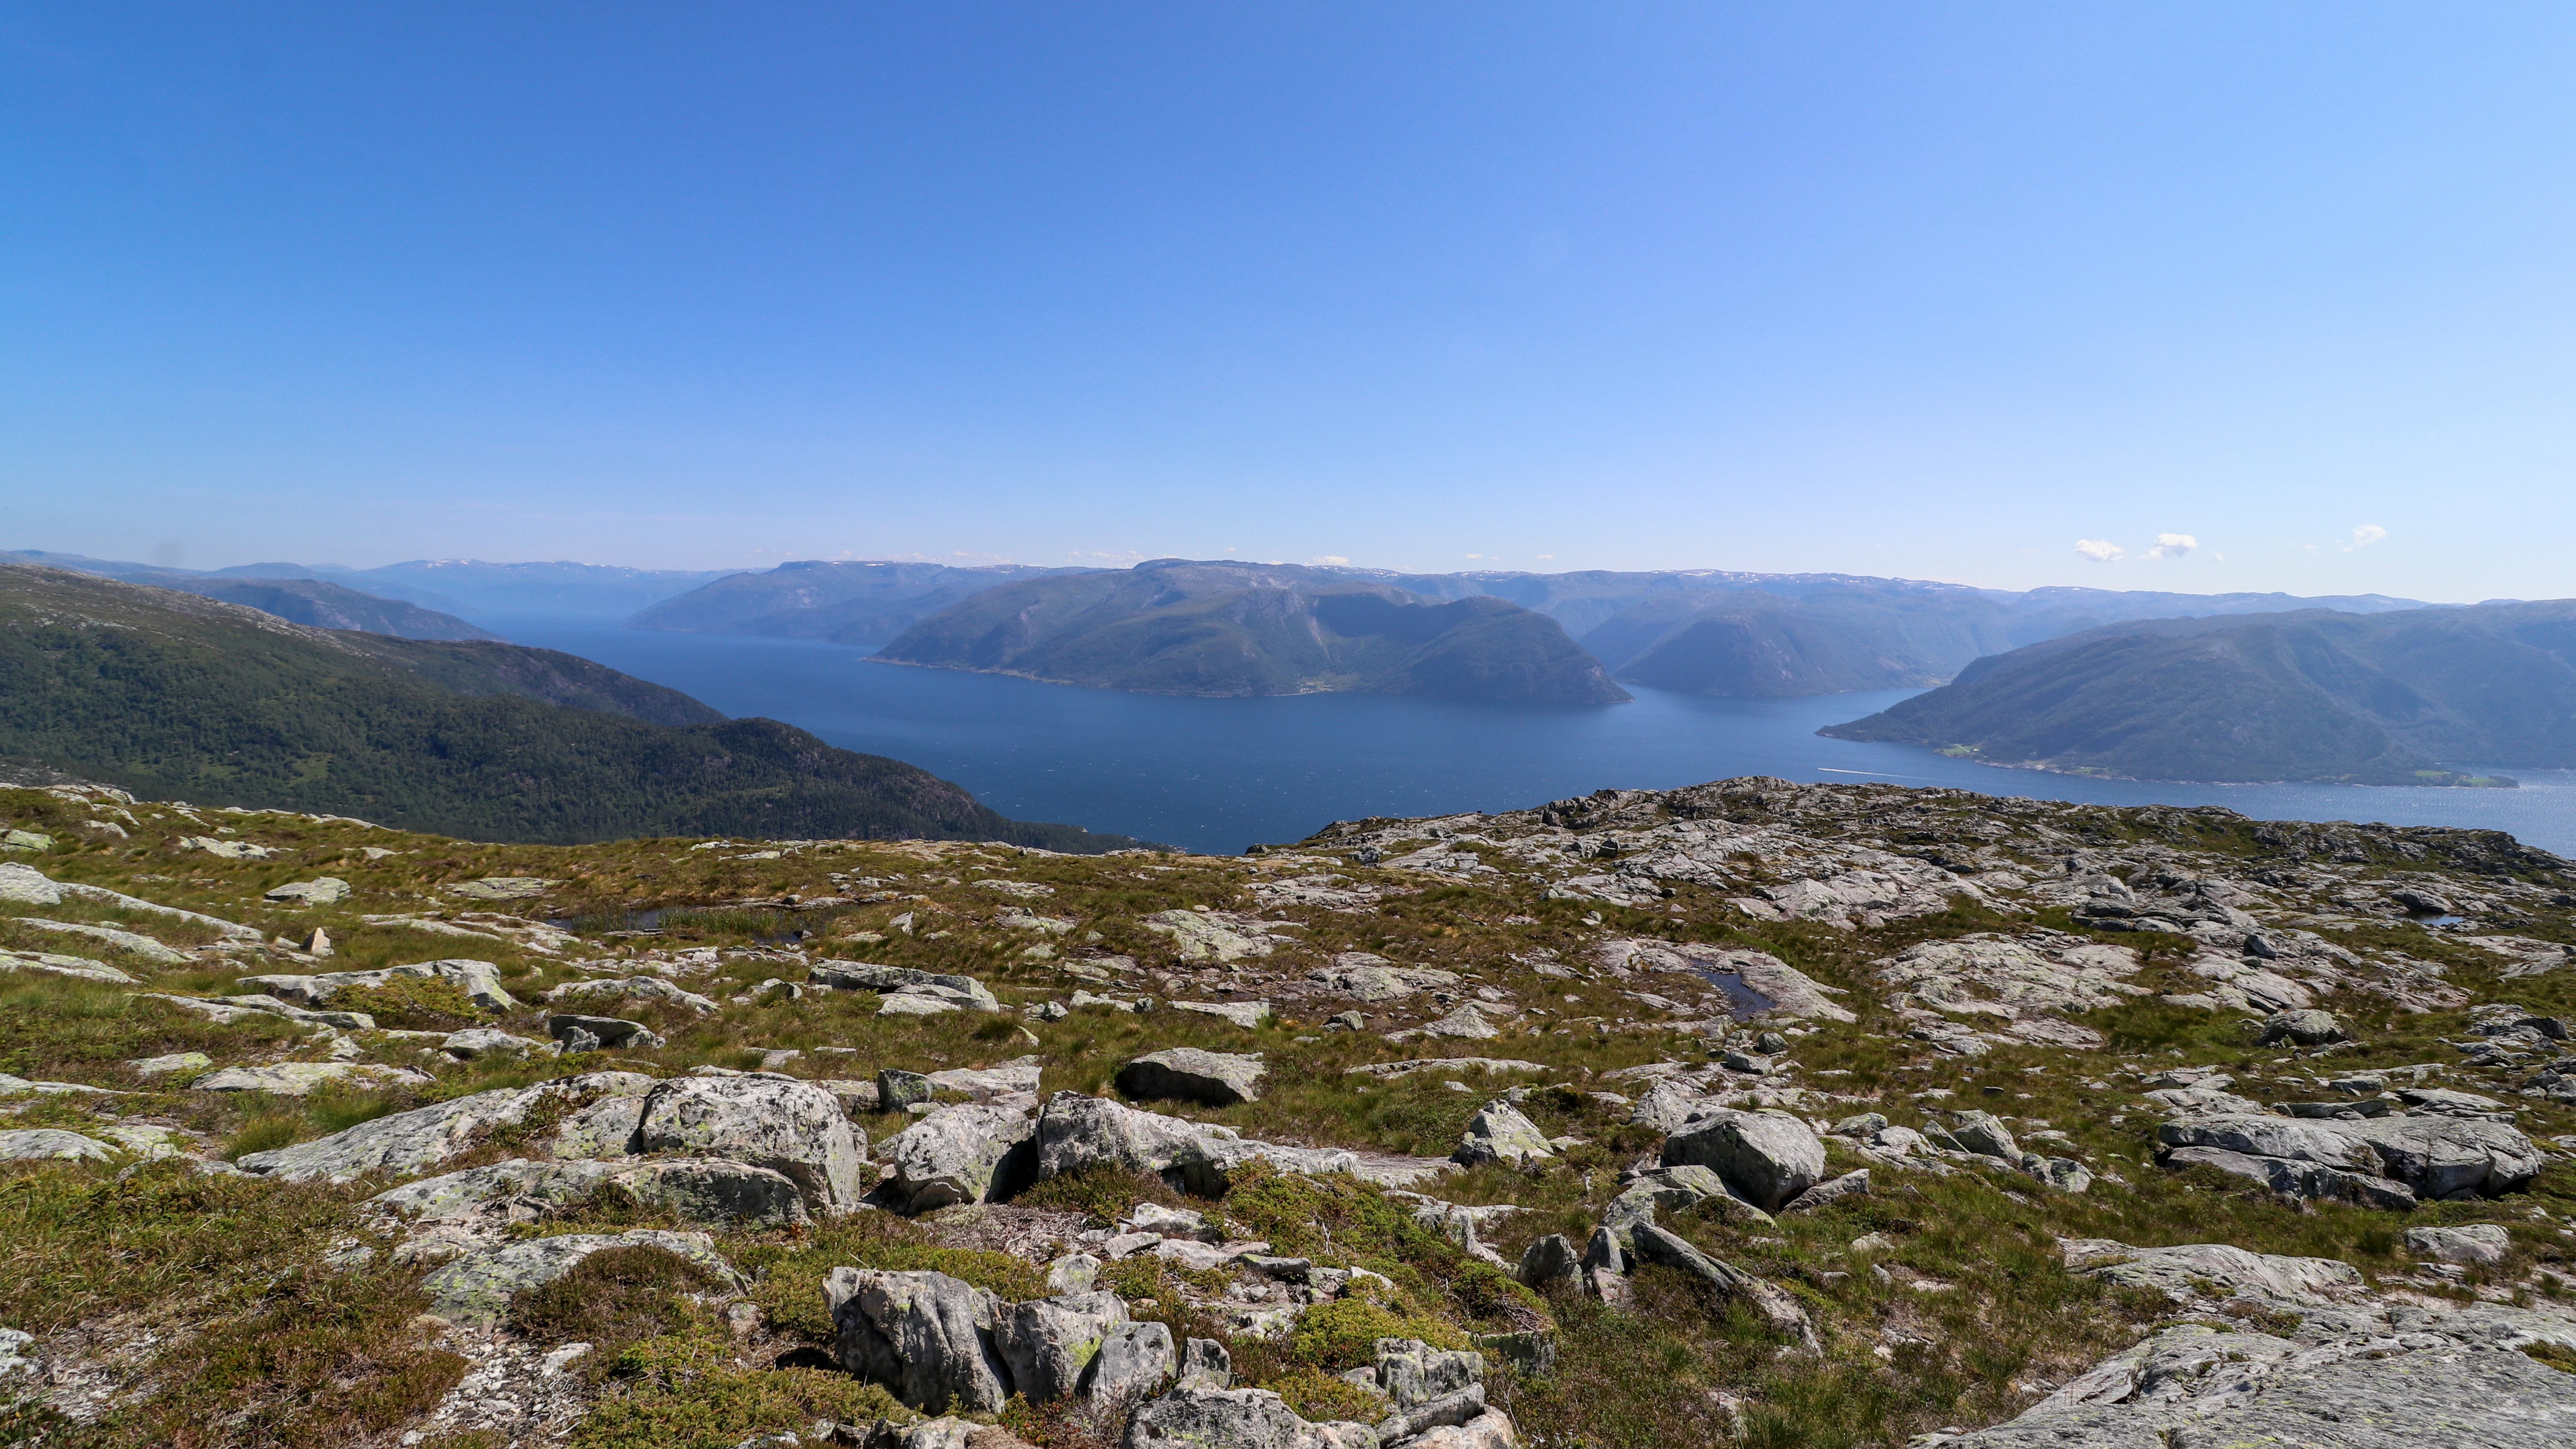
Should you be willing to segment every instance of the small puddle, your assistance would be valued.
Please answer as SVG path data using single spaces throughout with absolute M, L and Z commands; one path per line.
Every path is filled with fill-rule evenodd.
M 1777 1004 L 1745 983 L 1739 973 L 1717 970 L 1702 970 L 1698 974 L 1719 988 L 1728 997 L 1730 1013 L 1735 1020 L 1746 1021 L 1773 1009 Z

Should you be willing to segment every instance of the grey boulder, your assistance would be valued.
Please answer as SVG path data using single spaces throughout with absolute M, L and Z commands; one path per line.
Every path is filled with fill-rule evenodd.
M 876 1082 L 878 1110 L 888 1112 L 902 1111 L 915 1104 L 931 1102 L 936 1086 L 926 1074 L 898 1068 L 880 1068 Z
M 2393 1115 L 2358 1120 L 2298 1119 L 2260 1114 L 2226 1114 L 2165 1122 L 2156 1130 L 2159 1144 L 2170 1149 L 2207 1148 L 2257 1158 L 2285 1160 L 2350 1173 L 2356 1178 L 2382 1178 L 2423 1199 L 2492 1196 L 2525 1187 L 2543 1166 L 2543 1156 L 2527 1136 L 2503 1122 L 2424 1115 Z M 2170 1153 L 2168 1163 L 2204 1159 Z M 2344 1178 L 2329 1183 L 2338 1188 L 2357 1186 Z
M 617 1099 L 636 1100 L 654 1088 L 653 1079 L 635 1072 L 591 1073 L 521 1089 L 498 1089 L 375 1119 L 322 1139 L 240 1157 L 235 1165 L 243 1171 L 294 1180 L 321 1178 L 344 1180 L 370 1171 L 419 1172 L 463 1151 L 492 1129 L 520 1124 L 540 1104 L 561 1104 L 583 1112 Z
M 0 1131 L 0 1161 L 53 1160 L 106 1160 L 114 1156 L 114 1148 L 86 1136 L 62 1129 L 41 1128 Z
M 398 978 L 443 980 L 457 986 L 481 1009 L 498 1012 L 515 1009 L 518 1003 L 501 985 L 498 965 L 488 961 L 459 958 L 400 965 L 375 970 L 304 975 L 268 975 L 241 978 L 239 984 L 305 1007 L 320 1007 L 343 989 L 380 987 Z
M 978 979 L 969 976 L 928 972 L 912 968 L 844 961 L 816 962 L 809 972 L 809 983 L 834 989 L 874 991 L 886 995 L 916 995 L 944 1001 L 966 1009 L 997 1011 L 1000 1003 Z
M 1153 1395 L 1176 1376 L 1177 1358 L 1170 1329 L 1162 1322 L 1120 1322 L 1109 1329 L 1082 1382 L 1081 1391 L 1086 1397 L 1104 1404 L 1137 1403 Z
M 1579 1283 L 1581 1271 L 1580 1255 L 1570 1240 L 1561 1234 L 1550 1234 L 1535 1240 L 1523 1253 L 1515 1274 L 1523 1284 L 1540 1290 L 1560 1282 L 1570 1284 Z
M 624 1019 L 566 1013 L 550 1014 L 545 1020 L 547 1032 L 568 1052 L 603 1049 L 655 1050 L 667 1045 L 666 1040 L 643 1023 Z
M 1556 1152 L 1543 1132 L 1525 1115 L 1507 1101 L 1498 1099 L 1483 1106 L 1467 1125 L 1452 1159 L 1469 1166 L 1487 1162 L 1500 1162 L 1516 1167 L 1553 1160 Z
M 1257 1161 L 1297 1173 L 1361 1172 L 1365 1165 L 1358 1155 L 1347 1150 L 1296 1148 L 1243 1139 L 1234 1129 L 1165 1116 L 1067 1090 L 1048 1098 L 1037 1120 L 1034 1180 L 1043 1180 L 1096 1163 L 1162 1176 L 1169 1182 L 1201 1195 L 1222 1196 L 1235 1169 Z
M 1141 1408 L 1131 1420 L 1123 1449 L 1329 1449 L 1336 1441 L 1321 1427 L 1301 1419 L 1273 1392 L 1255 1389 L 1232 1389 L 1185 1382 L 1182 1388 Z
M 1116 1085 L 1130 1098 L 1140 1100 L 1187 1100 L 1220 1107 L 1256 1101 L 1266 1068 L 1259 1054 L 1217 1053 L 1194 1048 L 1173 1048 L 1146 1054 L 1127 1063 L 1116 1076 Z
M 1667 1138 L 1661 1158 L 1664 1166 L 1702 1166 L 1714 1171 L 1733 1195 L 1766 1211 L 1777 1210 L 1821 1179 L 1825 1165 L 1824 1148 L 1808 1124 L 1783 1111 L 1743 1112 L 1720 1108 L 1713 1114 L 1690 1122 Z
M 994 1342 L 1001 1305 L 994 1295 L 937 1271 L 891 1271 L 846 1268 L 833 1269 L 824 1287 L 825 1304 L 835 1326 L 838 1354 L 844 1368 L 866 1381 L 883 1385 L 908 1406 L 935 1415 L 954 1408 L 971 1413 L 999 1410 L 1011 1393 L 1009 1370 Z
M 1130 1321 L 1126 1305 L 1114 1292 L 1092 1292 L 1019 1302 L 998 1309 L 993 1339 L 1008 1370 L 1013 1391 L 1036 1403 L 1076 1393 L 1114 1330 Z
M 2429 1258 L 2458 1263 L 2492 1264 L 2502 1261 L 2511 1248 L 2510 1237 L 2503 1227 L 2491 1223 L 2456 1227 L 2423 1226 L 2406 1229 L 2405 1241 L 2408 1252 L 2420 1258 Z
M 763 1077 L 673 1079 L 661 1082 L 645 1097 L 634 1139 L 639 1152 L 679 1152 L 700 1157 L 719 1157 L 775 1171 L 794 1182 L 812 1214 L 828 1217 L 858 1206 L 867 1151 L 830 1092 L 809 1083 Z
M 1009 1170 L 1006 1164 L 1032 1137 L 1036 1127 L 1022 1107 L 971 1102 L 938 1108 L 878 1146 L 891 1174 L 882 1192 L 901 1211 L 918 1213 L 956 1204 L 984 1202 L 998 1190 L 1017 1186 L 1027 1169 Z
M 2018 1164 L 2022 1154 L 2012 1134 L 1999 1119 L 1984 1111 L 1972 1110 L 1957 1114 L 1948 1129 L 1949 1134 L 1965 1152 Z
M 2345 1039 L 2346 1033 L 2337 1018 L 2324 1010 L 2309 1008 L 2274 1012 L 2265 1022 L 2257 1045 L 2271 1045 L 2286 1041 L 2300 1047 L 2313 1047 Z

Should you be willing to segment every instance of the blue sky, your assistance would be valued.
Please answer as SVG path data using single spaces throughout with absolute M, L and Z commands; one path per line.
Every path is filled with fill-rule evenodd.
M 1412 569 L 1712 567 L 1881 573 L 1986 584 L 2384 592 L 2440 599 L 2565 596 L 2576 489 L 2575 12 L 2562 6 L 1866 4 L 1768 5 L 122 5 L 18 2 L 0 28 L 0 545 L 219 564 L 467 556 L 712 568 L 832 555 L 1111 563 L 1162 555 L 1329 559 Z

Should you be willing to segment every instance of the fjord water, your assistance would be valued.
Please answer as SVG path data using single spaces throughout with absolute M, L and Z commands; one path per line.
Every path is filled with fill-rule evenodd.
M 900 758 L 967 786 L 985 804 L 1016 819 L 1073 823 L 1211 853 L 1300 838 L 1334 819 L 1520 808 L 1605 787 L 1667 788 L 1746 774 L 1822 782 L 1871 780 L 2110 804 L 2222 804 L 2256 818 L 2376 821 L 2502 829 L 2545 849 L 2576 856 L 2576 772 L 2513 770 L 2521 790 L 2371 788 L 2309 785 L 2191 785 L 2097 780 L 1984 766 L 1909 746 L 1822 739 L 1815 729 L 1877 712 L 1913 691 L 1866 692 L 1786 700 L 1713 699 L 1634 687 L 1635 703 L 1612 706 L 1500 706 L 1350 694 L 1218 700 L 1134 694 L 867 661 L 866 650 L 816 641 L 633 631 L 595 618 L 514 616 L 475 620 L 514 642 L 563 650 L 693 695 L 727 715 L 779 718 L 842 747 Z

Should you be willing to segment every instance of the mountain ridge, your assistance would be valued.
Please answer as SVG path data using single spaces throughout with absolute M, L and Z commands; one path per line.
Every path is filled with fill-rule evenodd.
M 2152 779 L 2242 782 L 2304 780 L 2393 785 L 2474 783 L 2442 761 L 2504 767 L 2576 767 L 2576 600 L 2423 609 L 2364 616 L 2324 611 L 2129 622 L 2054 639 L 1972 662 L 1953 682 L 1866 718 L 1821 729 L 1829 737 L 1929 745 L 2003 764 Z
M 1300 566 L 1169 559 L 1144 561 L 1133 568 L 1022 580 L 986 590 L 911 627 L 872 657 L 889 662 L 1018 674 L 1046 681 L 1154 693 L 1243 696 L 1342 691 L 1415 694 L 1455 699 L 1563 703 L 1614 703 L 1630 698 L 1553 620 L 1498 599 L 1431 601 L 1387 586 L 1341 581 Z
M 461 835 L 562 842 L 690 832 L 991 839 L 1077 851 L 1131 846 L 1129 838 L 1001 817 L 960 787 L 900 761 L 838 749 L 776 720 L 730 720 L 687 695 L 570 655 L 492 641 L 430 642 L 311 628 L 217 599 L 39 566 L 0 564 L 0 754 L 113 785 L 207 804 L 285 806 Z

